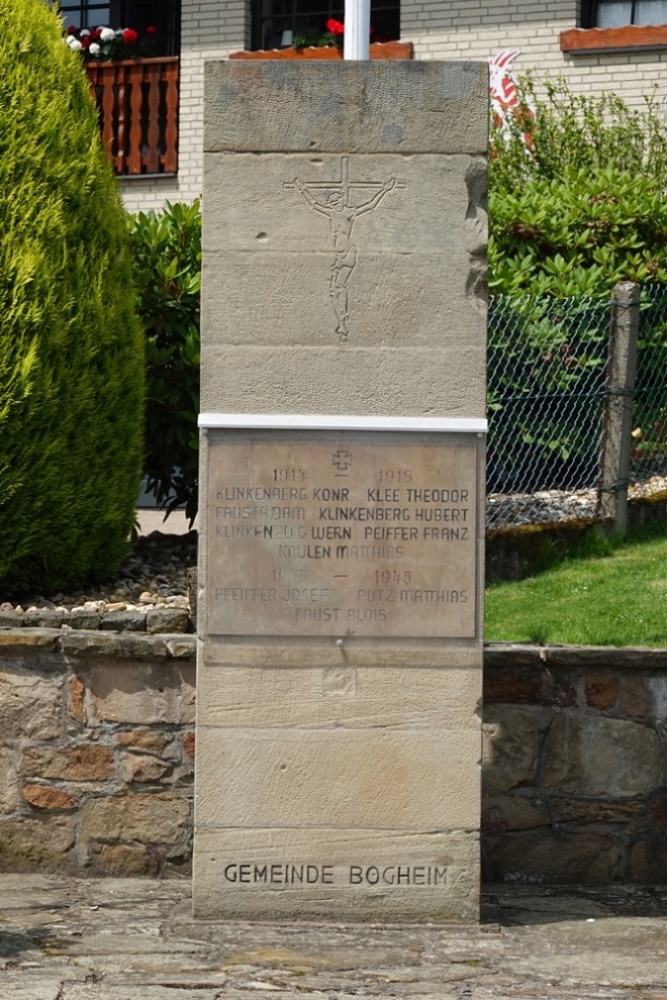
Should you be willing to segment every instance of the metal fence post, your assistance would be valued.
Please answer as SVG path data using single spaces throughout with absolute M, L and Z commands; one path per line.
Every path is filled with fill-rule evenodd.
M 608 370 L 603 423 L 601 465 L 600 506 L 602 518 L 613 520 L 616 532 L 624 536 L 627 526 L 627 502 L 633 406 L 638 336 L 640 287 L 635 282 L 619 282 L 612 291 Z

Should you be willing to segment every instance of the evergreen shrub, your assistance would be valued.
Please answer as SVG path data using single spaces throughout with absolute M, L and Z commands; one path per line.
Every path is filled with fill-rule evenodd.
M 572 94 L 564 83 L 545 83 L 546 97 L 539 100 L 530 79 L 523 80 L 519 91 L 520 107 L 505 127 L 494 120 L 491 131 L 489 182 L 489 252 L 490 290 L 495 294 L 608 297 L 612 286 L 621 280 L 667 284 L 667 203 L 663 196 L 667 180 L 667 130 L 662 103 L 648 96 L 642 109 L 632 110 L 614 93 L 596 97 Z
M 643 107 L 633 109 L 612 92 L 599 97 L 572 94 L 564 82 L 543 82 L 543 97 L 538 97 L 531 79 L 521 81 L 518 107 L 507 123 L 492 121 L 489 169 L 489 285 L 494 297 L 491 307 L 489 333 L 490 488 L 529 490 L 568 485 L 590 486 L 596 481 L 599 422 L 612 286 L 624 279 L 643 285 L 643 318 L 639 342 L 640 366 L 667 373 L 667 339 L 664 312 L 648 307 L 656 292 L 667 286 L 667 129 L 664 104 L 654 96 L 645 97 Z M 649 428 L 663 421 L 660 400 L 646 400 L 641 423 Z M 538 425 L 536 418 L 536 394 L 545 408 Z
M 139 296 L 139 311 L 146 333 L 146 406 L 144 471 L 149 491 L 155 494 L 158 504 L 169 511 L 181 506 L 192 523 L 196 514 L 198 501 L 198 418 L 200 391 L 200 352 L 201 216 L 199 202 L 190 205 L 167 203 L 163 211 L 140 213 L 131 219 L 134 277 Z
M 64 45 L 58 15 L 41 0 L 0 0 L 0 297 L 0 586 L 3 592 L 47 591 L 106 576 L 116 569 L 125 552 L 133 524 L 140 479 L 144 365 L 142 332 L 135 312 L 125 215 L 110 166 L 101 148 L 97 117 L 78 55 Z

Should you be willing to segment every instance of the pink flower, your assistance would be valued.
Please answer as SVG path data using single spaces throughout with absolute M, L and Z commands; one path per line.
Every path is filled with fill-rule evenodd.
M 131 28 L 123 29 L 122 36 L 123 41 L 127 44 L 131 44 L 136 43 L 139 37 L 138 32 Z
M 336 35 L 340 35 L 344 34 L 344 24 L 337 20 L 331 17 L 326 23 L 326 27 L 328 31 L 332 34 Z

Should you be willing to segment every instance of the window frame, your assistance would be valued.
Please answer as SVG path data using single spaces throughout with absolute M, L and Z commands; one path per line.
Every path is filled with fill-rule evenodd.
M 69 12 L 78 11 L 80 15 L 80 21 L 77 28 L 92 28 L 102 24 L 114 25 L 114 18 L 119 21 L 120 9 L 120 0 L 83 0 L 76 0 L 76 2 L 69 2 L 69 0 L 62 0 L 59 11 L 67 26 Z M 109 20 L 101 19 L 94 14 L 100 9 L 109 10 Z
M 581 13 L 581 27 L 585 28 L 603 30 L 611 30 L 607 28 L 601 28 L 598 24 L 598 14 L 599 8 L 614 0 L 582 0 Z M 667 19 L 663 22 L 653 25 L 640 25 L 635 22 L 635 14 L 636 6 L 639 0 L 627 0 L 631 5 L 631 19 L 622 25 L 614 26 L 619 29 L 630 27 L 636 28 L 653 27 L 659 27 L 663 24 L 667 24 Z
M 318 0 L 310 5 L 314 10 L 298 10 L 307 0 L 275 0 L 292 9 L 287 13 L 264 14 L 262 9 L 266 0 L 251 0 L 251 29 L 250 33 L 251 49 L 257 51 L 267 47 L 263 40 L 263 27 L 266 21 L 274 20 L 283 22 L 283 31 L 290 30 L 296 35 L 304 29 L 296 24 L 298 19 L 317 19 L 319 23 L 313 27 L 315 31 L 326 32 L 326 21 L 331 17 L 343 22 L 344 14 L 344 0 Z M 387 12 L 396 18 L 397 30 L 389 33 L 396 36 L 385 40 L 398 40 L 400 36 L 400 0 L 371 0 L 371 19 L 375 10 L 376 13 Z M 274 33 L 274 39 L 281 37 L 275 44 L 269 44 L 268 48 L 281 48 L 282 32 L 277 30 Z

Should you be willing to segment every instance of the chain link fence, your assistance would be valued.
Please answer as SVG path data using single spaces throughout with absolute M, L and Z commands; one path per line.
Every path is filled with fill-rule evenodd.
M 649 494 L 667 490 L 667 287 L 655 286 L 641 294 L 637 372 L 634 399 L 632 440 L 630 454 L 630 488 L 633 495 Z
M 604 453 L 608 444 L 611 400 L 628 393 L 611 385 L 610 336 L 619 309 L 636 308 L 625 303 L 584 298 L 563 300 L 545 298 L 495 296 L 489 306 L 488 367 L 487 530 L 513 525 L 546 523 L 600 517 L 602 492 L 617 490 L 621 480 L 608 483 L 609 456 Z M 631 441 L 625 443 L 630 457 L 630 496 L 667 490 L 667 289 L 653 288 L 641 294 L 635 405 L 631 425 Z

